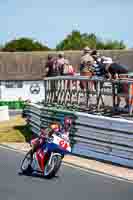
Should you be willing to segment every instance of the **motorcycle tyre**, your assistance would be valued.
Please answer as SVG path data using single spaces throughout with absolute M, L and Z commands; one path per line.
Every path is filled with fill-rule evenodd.
M 59 170 L 62 162 L 62 157 L 60 156 L 54 155 L 59 158 L 57 160 L 57 161 L 52 171 L 47 175 L 45 175 L 45 168 L 44 169 L 44 177 L 50 179 L 54 177 L 55 177 L 55 176 Z M 48 160 L 45 165 L 45 166 L 46 167 L 49 161 L 50 160 Z M 53 157 L 54 157 L 54 156 L 53 155 Z
M 22 173 L 25 174 L 29 175 L 32 174 L 33 170 L 31 166 L 33 159 L 32 154 L 32 150 L 29 150 L 22 161 L 21 166 L 20 168 Z M 30 155 L 31 156 L 29 165 L 28 166 L 26 169 L 23 169 L 23 165 L 28 155 Z

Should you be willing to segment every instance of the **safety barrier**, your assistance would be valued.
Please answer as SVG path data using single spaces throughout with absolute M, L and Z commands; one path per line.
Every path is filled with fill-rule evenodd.
M 30 104 L 25 108 L 26 116 L 27 114 L 28 123 L 34 133 L 39 134 L 40 127 L 47 127 L 49 123 L 55 120 L 62 122 L 65 116 L 71 116 L 73 119 L 73 125 L 71 130 L 70 137 L 72 148 L 72 153 L 81 156 L 108 161 L 130 167 L 133 167 L 133 121 L 122 119 L 112 118 L 108 117 L 89 114 L 81 112 L 62 110 L 58 108 L 52 107 L 46 107 L 42 105 Z

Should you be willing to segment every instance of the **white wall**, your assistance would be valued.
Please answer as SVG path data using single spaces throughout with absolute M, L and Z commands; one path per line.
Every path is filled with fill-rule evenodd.
M 8 106 L 0 106 L 0 122 L 4 121 L 8 121 L 9 119 L 9 115 Z
M 23 81 L 23 88 L 6 88 L 5 86 L 5 82 L 3 81 L 0 87 L 1 89 L 1 100 L 19 100 L 17 99 L 21 97 L 24 100 L 28 99 L 32 101 L 32 102 L 36 102 L 40 101 L 44 99 L 44 82 L 42 81 Z M 37 83 L 39 85 L 40 89 L 40 90 L 39 94 L 32 94 L 30 90 L 30 87 L 34 84 Z

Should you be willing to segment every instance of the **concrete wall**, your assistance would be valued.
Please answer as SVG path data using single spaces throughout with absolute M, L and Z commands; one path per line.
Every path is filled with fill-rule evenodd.
M 23 88 L 6 88 L 5 83 L 3 80 L 0 87 L 1 93 L 1 100 L 19 100 L 17 99 L 21 97 L 24 100 L 28 99 L 32 101 L 30 102 L 38 102 L 44 99 L 44 88 L 43 81 L 23 81 Z M 37 94 L 32 94 L 30 89 L 32 86 L 32 92 L 34 89 L 34 84 L 38 83 L 36 84 L 38 84 L 40 88 L 40 92 Z
M 23 79 L 24 75 L 32 74 L 32 78 L 33 77 L 35 73 L 36 76 L 34 76 L 38 78 L 42 75 L 45 74 L 45 70 L 44 68 L 48 53 L 50 53 L 54 55 L 56 55 L 56 52 L 29 52 L 19 53 L 21 52 L 9 53 L 1 52 L 0 55 L 0 74 L 2 78 L 4 75 L 4 81 L 6 77 L 7 76 L 11 75 L 20 76 L 21 79 L 22 77 Z M 98 51 L 102 54 L 101 55 L 109 56 L 113 58 L 113 60 L 122 64 L 128 66 L 130 71 L 133 71 L 133 50 L 116 50 L 114 51 L 108 50 L 104 51 Z M 72 63 L 78 71 L 79 67 L 79 66 L 81 54 L 83 52 L 77 51 L 66 51 L 65 53 L 66 57 L 70 59 L 71 63 Z M 24 79 L 27 80 L 32 80 L 30 79 Z M 19 75 L 23 74 L 22 75 L 22 76 Z
M 114 61 L 115 61 L 121 64 L 126 65 L 127 65 L 130 71 L 133 71 L 133 51 L 125 50 L 118 51 L 118 50 L 113 51 L 109 50 L 105 50 L 107 51 L 99 51 L 101 55 L 108 56 L 112 57 Z M 70 59 L 74 66 L 76 66 L 77 69 L 79 69 L 80 58 L 81 56 L 81 52 L 77 51 L 74 51 L 70 52 L 66 52 L 66 56 Z

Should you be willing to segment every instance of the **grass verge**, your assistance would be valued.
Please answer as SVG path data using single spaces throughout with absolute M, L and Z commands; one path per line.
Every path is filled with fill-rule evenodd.
M 27 142 L 31 139 L 32 135 L 32 133 L 26 125 L 26 123 L 24 119 L 20 116 L 14 116 L 16 117 L 12 117 L 9 121 L 1 122 L 0 123 L 0 143 L 7 142 Z

